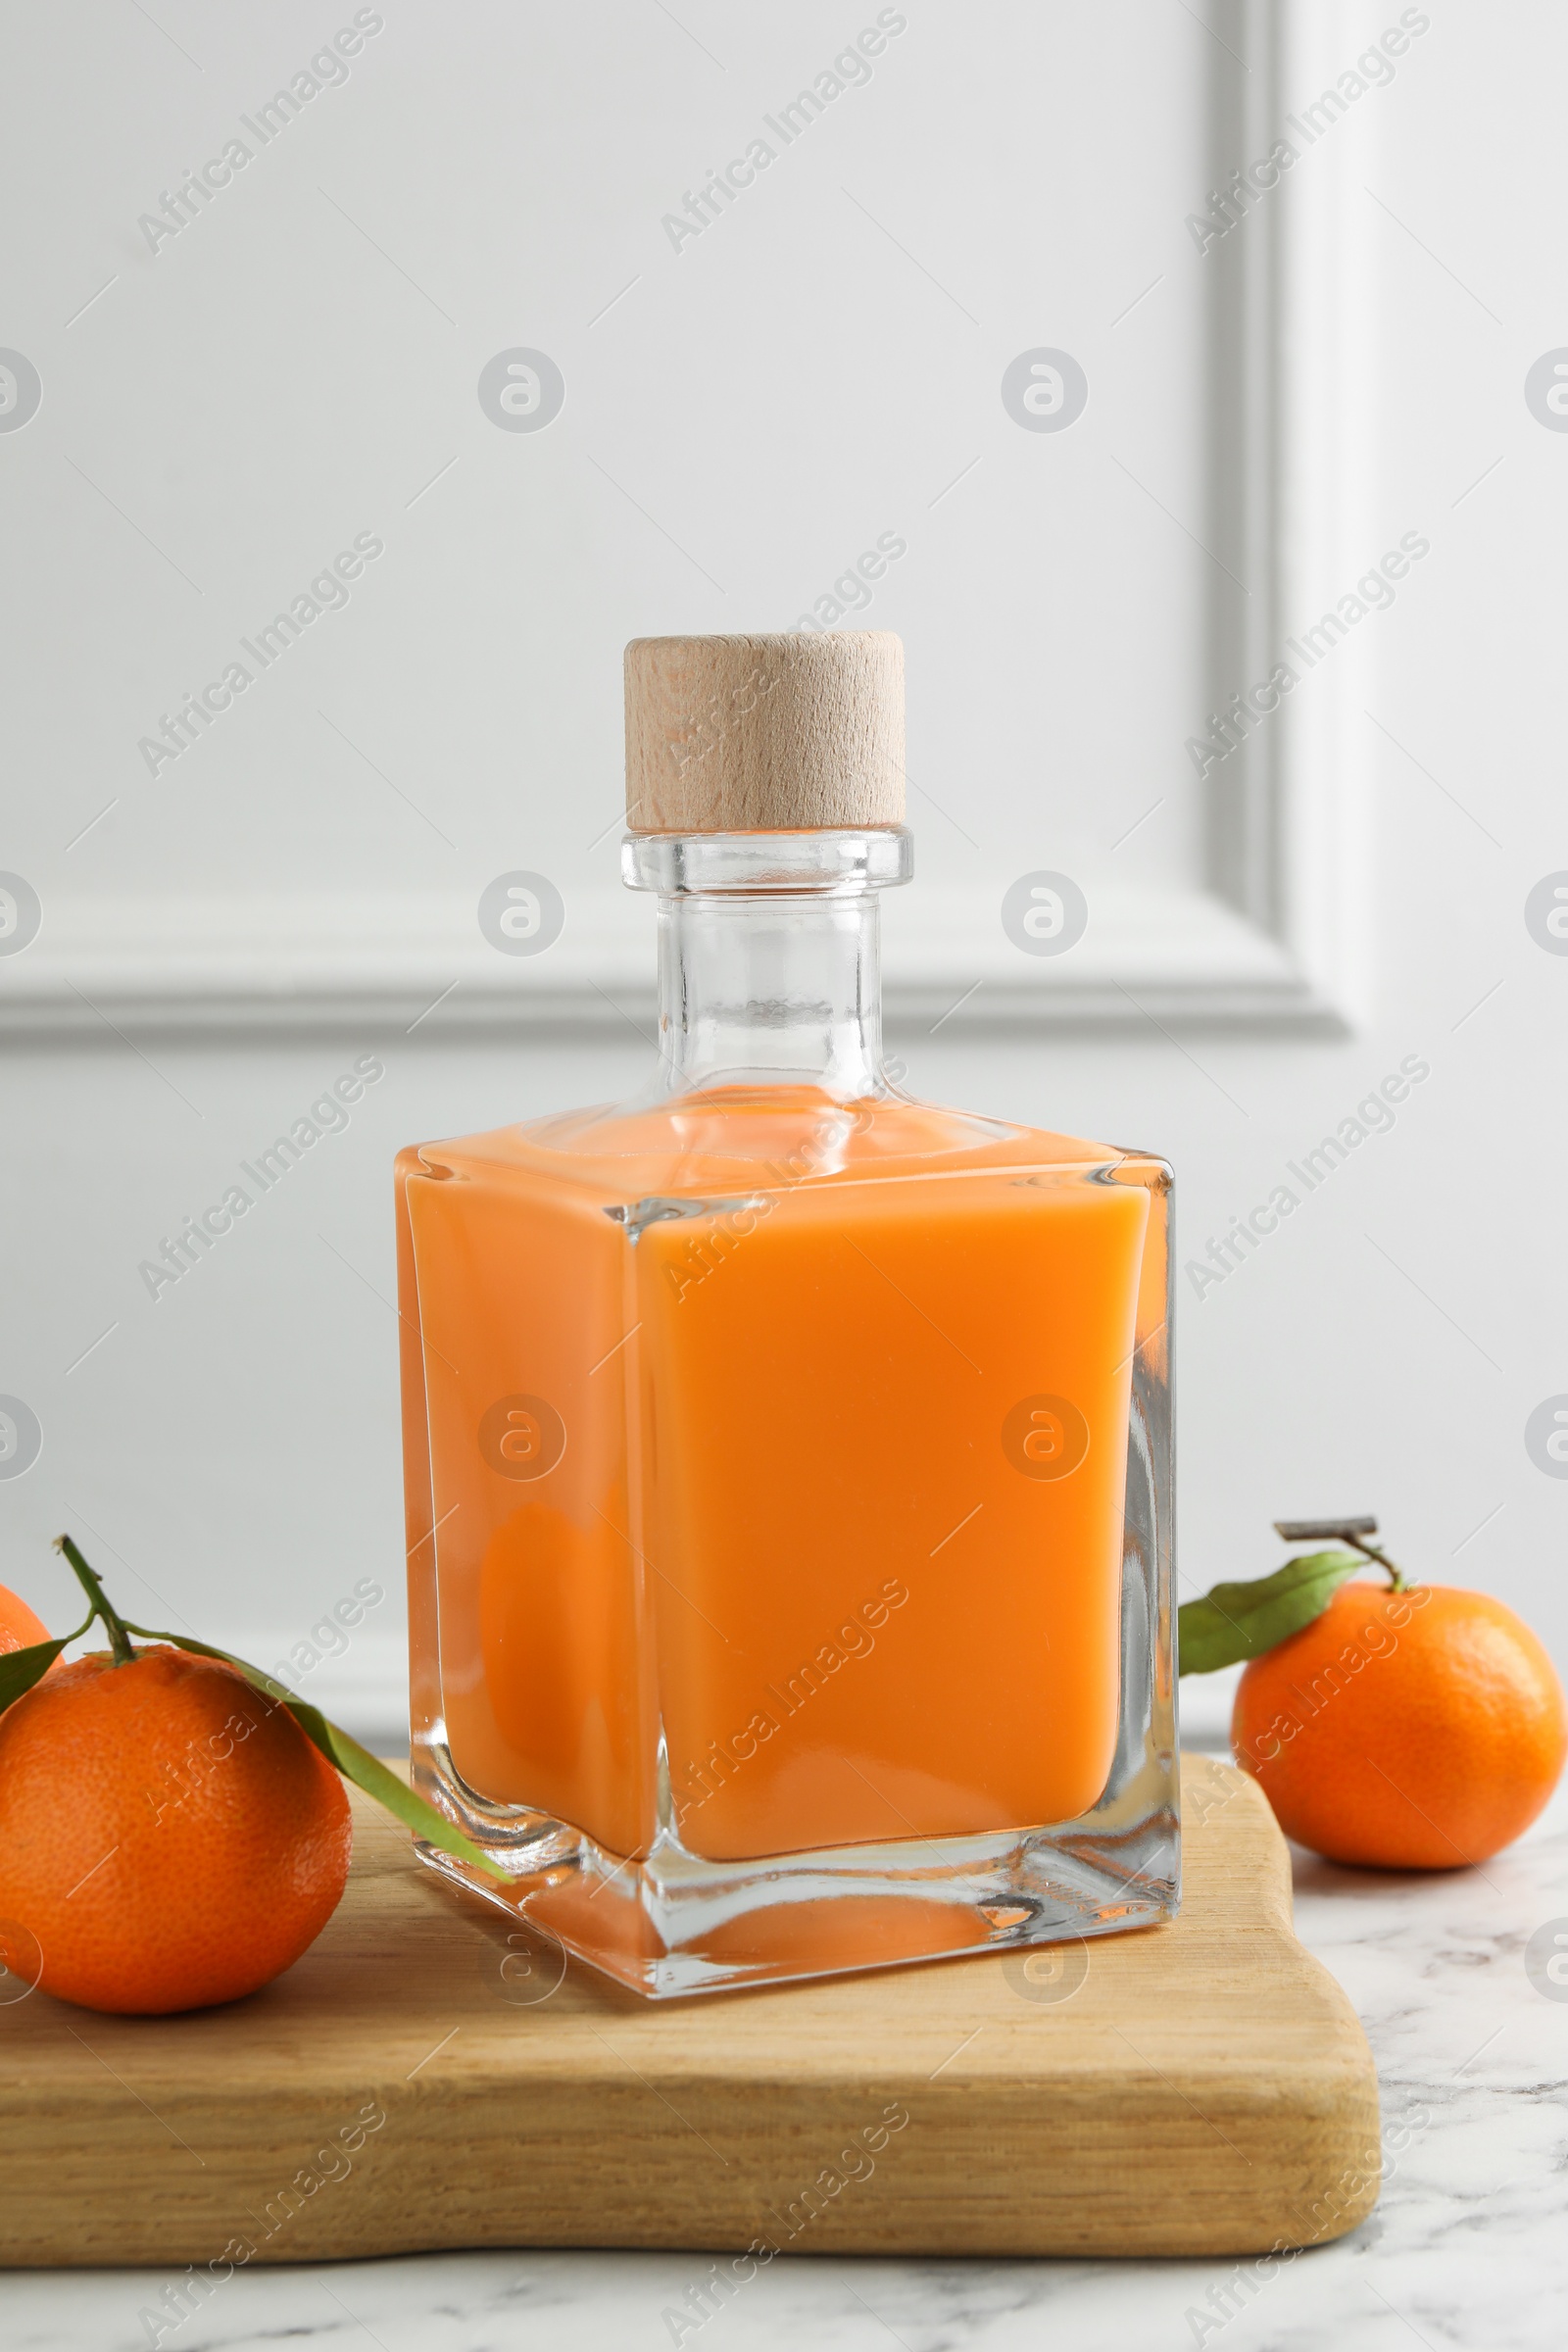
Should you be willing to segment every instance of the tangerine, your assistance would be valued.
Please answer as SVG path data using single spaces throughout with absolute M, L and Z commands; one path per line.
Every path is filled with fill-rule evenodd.
M 1393 1590 L 1358 1580 L 1343 1584 L 1319 1618 L 1247 1665 L 1237 1690 L 1231 1741 L 1238 1765 L 1260 1783 L 1287 1836 L 1334 1861 L 1383 1868 L 1454 1868 L 1483 1861 L 1521 1835 L 1548 1801 L 1568 1751 L 1568 1708 L 1550 1658 L 1533 1632 L 1502 1602 L 1488 1594 L 1436 1585 Z
M 32 1940 L 41 1959 L 33 1973 L 46 1991 L 83 2006 L 113 2012 L 158 2014 L 230 2001 L 265 1984 L 301 1955 L 334 1911 L 347 1879 L 352 1834 L 348 1801 L 339 1776 L 291 1715 L 223 1662 L 156 1645 L 118 1665 L 108 1653 L 89 1654 L 54 1671 L 0 1714 L 0 1923 Z
M 47 1628 L 26 1603 L 16 1593 L 0 1585 L 0 1655 L 49 1641 L 51 1637 Z

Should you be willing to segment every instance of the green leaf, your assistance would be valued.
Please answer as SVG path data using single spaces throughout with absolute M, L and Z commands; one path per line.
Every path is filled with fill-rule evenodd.
M 8 1707 L 40 1680 L 67 1646 L 86 1632 L 93 1621 L 90 1613 L 83 1625 L 68 1636 L 0 1654 L 0 1712 Z
M 127 1629 L 145 1640 L 160 1642 L 233 1665 L 257 1690 L 286 1707 L 312 1741 L 345 1778 L 352 1782 L 423 1839 L 508 1886 L 509 1875 L 377 1758 L 330 1721 L 316 1707 L 291 1695 L 286 1687 L 240 1657 L 188 1636 L 157 1632 L 133 1624 Z
M 1178 1613 L 1180 1674 L 1208 1673 L 1271 1649 L 1320 1616 L 1340 1585 L 1367 1564 L 1359 1555 L 1325 1550 L 1296 1557 L 1268 1576 L 1254 1581 L 1217 1584 L 1205 1596 L 1182 1604 Z

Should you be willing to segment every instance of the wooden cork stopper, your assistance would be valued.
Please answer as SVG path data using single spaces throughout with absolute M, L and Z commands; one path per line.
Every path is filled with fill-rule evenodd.
M 906 811 L 903 641 L 892 632 L 788 633 L 644 638 L 629 642 L 624 656 L 627 824 L 636 833 L 872 828 L 901 825 Z

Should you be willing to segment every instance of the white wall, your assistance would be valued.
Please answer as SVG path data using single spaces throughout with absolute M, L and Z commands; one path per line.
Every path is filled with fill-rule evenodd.
M 768 18 L 725 0 L 596 8 L 386 6 L 384 30 L 179 236 L 150 253 L 136 221 L 355 13 L 161 0 L 156 21 L 112 1 L 5 12 L 16 119 L 3 161 L 12 238 L 0 333 L 42 376 L 38 415 L 0 441 L 8 685 L 0 864 L 38 890 L 43 929 L 1 967 L 7 1277 L 0 1380 L 43 1424 L 41 1458 L 0 1489 L 0 1575 L 62 1624 L 70 1605 L 46 1539 L 70 1526 L 141 1612 L 274 1657 L 364 1575 L 388 1587 L 348 1657 L 310 1685 L 370 1726 L 395 1713 L 401 1558 L 388 1161 L 397 1144 L 616 1094 L 639 1075 L 646 907 L 613 899 L 620 643 L 641 631 L 785 626 L 885 529 L 908 539 L 863 619 L 906 635 L 919 880 L 904 907 L 901 1004 L 917 1004 L 920 959 L 1001 975 L 995 905 L 1019 871 L 1075 872 L 1126 956 L 1130 908 L 1197 903 L 1210 884 L 1212 807 L 1184 749 L 1249 615 L 1197 540 L 1221 546 L 1228 476 L 1209 462 L 1217 272 L 1244 270 L 1276 233 L 1264 209 L 1201 258 L 1183 222 L 1210 185 L 1242 70 L 1186 11 L 911 5 L 867 86 L 848 91 L 702 239 L 673 253 L 659 218 L 877 15 L 816 1 Z M 1333 213 L 1346 357 L 1329 381 L 1354 472 L 1287 480 L 1292 513 L 1339 503 L 1341 535 L 1298 555 L 1294 631 L 1411 530 L 1432 552 L 1298 692 L 1336 721 L 1348 764 L 1305 779 L 1306 809 L 1353 790 L 1331 894 L 1351 934 L 1339 1032 L 1235 1007 L 1225 1024 L 1157 1010 L 1076 1027 L 1046 1003 L 1029 1018 L 906 1016 L 894 1036 L 921 1092 L 1163 1152 L 1177 1166 L 1184 1257 L 1256 1201 L 1407 1054 L 1432 1074 L 1237 1274 L 1181 1303 L 1179 1353 L 1183 1589 L 1275 1565 L 1274 1516 L 1371 1508 L 1411 1570 L 1502 1592 L 1568 1656 L 1560 1557 L 1568 1491 L 1526 1456 L 1526 1415 L 1568 1383 L 1559 1219 L 1563 960 L 1531 942 L 1523 900 L 1568 854 L 1548 682 L 1562 627 L 1560 437 L 1526 411 L 1525 370 L 1560 341 L 1555 105 L 1568 25 L 1545 5 L 1444 10 L 1270 199 L 1281 221 Z M 374 1051 L 386 1075 L 206 1261 L 154 1302 L 136 1267 L 361 1054 Z M 149 776 L 136 740 L 364 529 L 386 554 L 199 742 Z M 478 890 L 514 865 L 548 871 L 565 896 L 578 1008 L 486 1005 Z M 1036 344 L 1082 357 L 1091 406 L 1060 437 L 1019 432 L 997 397 L 1004 366 Z M 541 434 L 497 431 L 474 395 L 484 362 L 517 344 L 558 359 L 567 403 Z M 1347 68 L 1398 9 L 1318 10 L 1313 38 Z M 1267 12 L 1240 6 L 1208 20 L 1245 56 Z M 406 1035 L 449 970 L 466 976 L 452 1003 Z M 628 1012 L 583 1018 L 597 971 Z M 285 1019 L 265 1016 L 267 973 L 294 993 Z

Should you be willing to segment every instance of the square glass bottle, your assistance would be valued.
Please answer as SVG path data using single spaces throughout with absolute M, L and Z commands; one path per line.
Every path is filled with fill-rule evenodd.
M 659 893 L 660 1066 L 638 1099 L 403 1152 L 397 1168 L 415 1783 L 510 1875 L 506 1891 L 429 1846 L 422 1858 L 503 1903 L 596 1967 L 653 1997 L 1117 1931 L 1170 1916 L 1179 1896 L 1173 1666 L 1168 1170 L 1158 1158 L 911 1101 L 886 1074 L 879 1036 L 879 892 L 912 870 L 903 812 L 903 649 L 890 635 L 639 640 L 627 649 L 628 882 Z

